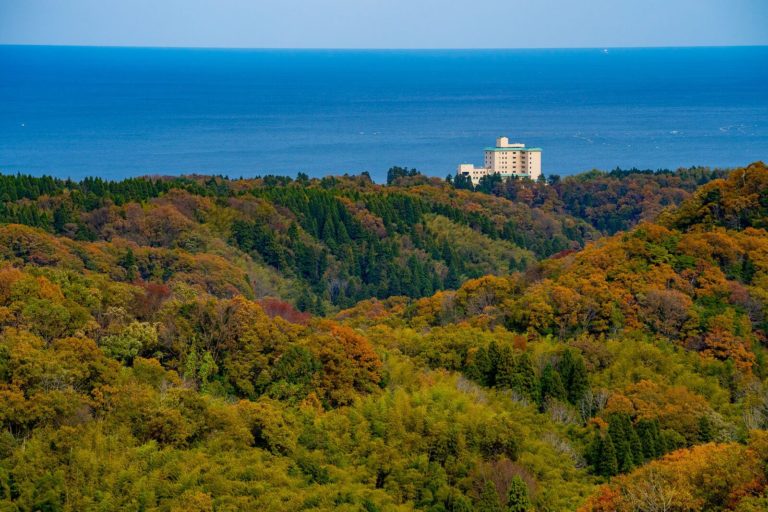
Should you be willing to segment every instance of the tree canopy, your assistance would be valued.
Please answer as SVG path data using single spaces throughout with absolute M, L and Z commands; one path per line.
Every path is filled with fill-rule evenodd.
M 768 499 L 768 366 L 768 233 L 765 222 L 768 168 L 759 163 L 726 174 L 691 169 L 674 173 L 612 172 L 513 185 L 547 190 L 587 183 L 623 182 L 629 198 L 640 182 L 648 196 L 641 217 L 566 213 L 520 198 L 462 189 L 406 171 L 384 187 L 364 176 L 231 179 L 221 177 L 139 178 L 119 182 L 0 176 L 0 488 L 0 510 L 224 510 L 507 511 L 764 510 Z M 677 183 L 684 192 L 663 211 L 656 211 Z M 597 218 L 620 222 L 608 229 Z

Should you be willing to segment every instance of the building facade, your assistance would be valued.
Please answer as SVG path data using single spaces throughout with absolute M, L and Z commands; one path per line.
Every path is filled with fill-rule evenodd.
M 541 148 L 526 148 L 524 144 L 518 143 L 510 143 L 508 137 L 499 137 L 496 141 L 496 147 L 488 147 L 484 149 L 484 163 L 482 167 L 476 167 L 472 164 L 460 164 L 456 173 L 469 177 L 472 181 L 473 185 L 477 185 L 482 177 L 492 174 L 497 174 L 506 179 L 514 177 L 537 180 L 541 174 Z

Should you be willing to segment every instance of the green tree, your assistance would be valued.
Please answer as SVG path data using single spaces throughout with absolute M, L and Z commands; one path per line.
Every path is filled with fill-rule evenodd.
M 587 372 L 583 359 L 580 354 L 576 353 L 571 349 L 567 349 L 558 364 L 558 369 L 562 377 L 564 387 L 566 389 L 568 401 L 574 404 L 578 403 L 583 397 L 589 387 Z
M 541 389 L 540 402 L 542 410 L 548 399 L 554 399 L 562 401 L 566 401 L 567 394 L 562 382 L 560 374 L 551 364 L 547 364 L 542 372 L 541 381 Z
M 387 185 L 391 185 L 400 178 L 405 177 L 411 177 L 416 176 L 420 174 L 416 169 L 410 169 L 407 167 L 392 166 L 387 173 Z
M 628 472 L 636 465 L 635 456 L 635 452 L 639 449 L 642 454 L 642 448 L 639 439 L 634 431 L 629 415 L 624 413 L 615 413 L 610 415 L 608 419 L 609 431 L 615 450 L 619 472 Z
M 10 365 L 11 361 L 10 352 L 6 346 L 0 344 L 0 382 L 5 382 L 9 380 L 11 376 L 11 369 Z
M 106 354 L 125 363 L 130 364 L 137 355 L 151 351 L 158 345 L 158 334 L 155 326 L 149 323 L 135 321 L 126 326 L 119 334 L 104 336 L 100 341 L 100 345 Z
M 186 358 L 183 377 L 191 381 L 196 381 L 197 376 L 197 372 L 199 365 L 199 360 L 196 348 L 192 346 Z
M 711 442 L 714 438 L 714 428 L 711 419 L 706 415 L 702 415 L 699 419 L 698 424 L 698 428 L 697 437 L 699 442 L 704 443 Z
M 596 432 L 595 445 L 593 449 L 593 464 L 596 474 L 601 476 L 608 477 L 618 474 L 618 462 L 615 448 L 610 433 L 604 433 Z
M 527 486 L 520 476 L 515 475 L 511 480 L 508 495 L 507 506 L 506 510 L 509 512 L 526 512 L 531 511 L 532 507 Z
M 503 508 L 500 501 L 495 485 L 491 480 L 485 480 L 482 491 L 476 506 L 477 512 L 503 512 Z
M 62 233 L 66 224 L 70 222 L 70 218 L 71 214 L 68 208 L 66 208 L 64 204 L 60 204 L 54 211 L 53 218 L 53 228 L 56 233 Z
M 200 362 L 197 374 L 203 389 L 207 385 L 211 377 L 218 373 L 219 369 L 210 351 L 206 351 L 203 356 Z
M 477 187 L 474 189 L 477 191 L 489 194 L 493 192 L 495 187 L 503 181 L 500 175 L 495 173 L 481 177 Z
M 31 326 L 33 331 L 49 341 L 66 335 L 72 332 L 73 323 L 73 313 L 75 313 L 75 308 L 68 308 L 66 305 L 47 299 L 32 298 L 27 301 L 22 310 L 22 317 Z
M 457 174 L 453 179 L 453 184 L 455 188 L 460 189 L 474 190 L 474 186 L 472 182 L 470 177 L 462 174 Z
M 505 388 L 511 388 L 515 385 L 516 370 L 515 357 L 512 348 L 508 345 L 504 345 L 499 349 L 498 354 L 496 377 L 496 385 Z
M 448 271 L 445 278 L 444 287 L 448 289 L 455 289 L 459 287 L 461 283 L 460 277 L 460 273 L 458 263 L 452 259 L 448 265 Z
M 130 282 L 134 281 L 137 277 L 137 262 L 133 250 L 129 247 L 124 255 L 121 259 L 119 263 L 122 268 L 126 270 L 126 279 Z
M 491 386 L 495 386 L 497 382 L 498 365 L 501 358 L 501 349 L 498 343 L 494 340 L 489 343 L 487 352 L 488 362 L 488 366 L 486 374 L 487 385 Z
M 491 371 L 492 365 L 489 358 L 487 349 L 484 347 L 479 347 L 465 369 L 465 374 L 471 379 L 483 385 L 489 385 L 489 375 Z
M 273 377 L 277 380 L 285 380 L 288 382 L 298 384 L 309 384 L 315 372 L 320 369 L 320 362 L 313 355 L 311 351 L 304 347 L 295 345 L 288 348 L 280 357 L 274 366 Z
M 523 352 L 517 359 L 515 367 L 515 373 L 512 388 L 517 391 L 525 397 L 535 402 L 539 399 L 539 385 L 535 370 L 530 356 L 527 352 Z

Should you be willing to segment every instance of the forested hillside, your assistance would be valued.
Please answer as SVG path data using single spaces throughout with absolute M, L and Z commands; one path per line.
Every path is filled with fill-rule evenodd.
M 768 338 L 768 169 L 761 162 L 719 177 L 703 172 L 700 187 L 679 186 L 674 193 L 654 174 L 646 187 L 643 214 L 600 213 L 520 198 L 523 191 L 567 197 L 560 186 L 516 182 L 515 198 L 465 190 L 408 171 L 379 186 L 365 177 L 232 180 L 206 177 L 71 182 L 20 176 L 0 177 L 0 424 L 0 510 L 119 510 L 208 511 L 248 510 L 611 511 L 764 510 L 768 501 Z M 622 201 L 643 177 L 590 175 L 560 180 L 589 188 L 617 179 L 613 192 Z M 662 179 L 688 183 L 687 170 Z
M 563 178 L 553 175 L 535 182 L 523 179 L 502 181 L 498 175 L 491 175 L 483 178 L 477 187 L 473 187 L 468 179 L 454 179 L 450 177 L 448 181 L 458 188 L 471 189 L 509 199 L 545 211 L 573 216 L 587 222 L 602 233 L 610 234 L 629 229 L 641 221 L 652 221 L 666 208 L 678 205 L 698 187 L 712 180 L 727 177 L 727 170 L 692 167 L 673 172 L 668 170 L 641 170 L 637 169 L 623 170 L 618 168 L 609 172 L 593 171 Z
M 297 305 L 300 310 L 318 313 L 352 305 L 363 298 L 395 296 L 422 297 L 446 288 L 454 288 L 468 278 L 524 269 L 538 258 L 578 247 L 599 234 L 585 223 L 569 216 L 529 208 L 519 203 L 458 190 L 436 180 L 412 187 L 376 186 L 367 175 L 311 180 L 301 175 L 295 180 L 279 177 L 245 180 L 204 177 L 166 178 L 138 178 L 115 183 L 90 178 L 79 183 L 26 176 L 0 176 L 0 222 L 24 224 L 76 242 L 66 246 L 80 254 L 97 251 L 101 264 L 123 268 L 112 270 L 112 278 L 132 283 L 135 279 L 170 284 L 178 280 L 207 279 L 205 266 L 221 273 L 230 291 L 252 297 L 279 296 Z M 98 264 L 78 255 L 85 266 Z M 221 296 L 225 290 L 205 290 Z

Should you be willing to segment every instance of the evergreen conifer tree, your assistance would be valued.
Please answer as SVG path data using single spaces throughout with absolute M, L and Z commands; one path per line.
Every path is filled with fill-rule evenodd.
M 56 233 L 62 233 L 65 225 L 69 220 L 69 213 L 63 204 L 61 204 L 54 210 L 53 217 L 53 228 Z
M 496 386 L 496 381 L 499 361 L 501 357 L 500 352 L 500 348 L 497 342 L 495 340 L 490 342 L 487 353 L 489 365 L 487 374 L 487 385 L 492 386 Z
M 713 426 L 711 421 L 709 417 L 703 414 L 699 419 L 698 424 L 698 430 L 697 434 L 698 440 L 702 443 L 706 443 L 712 441 L 714 437 Z
M 631 434 L 631 421 L 627 414 L 615 413 L 608 418 L 609 428 L 608 430 L 612 440 L 615 450 L 618 466 L 620 472 L 629 472 L 635 465 L 632 447 Z
M 602 434 L 597 432 L 597 447 L 595 451 L 595 471 L 599 476 L 609 477 L 618 474 L 618 461 L 614 445 L 610 433 L 606 433 Z
M 558 365 L 558 369 L 562 377 L 564 387 L 566 389 L 568 401 L 575 404 L 583 397 L 589 387 L 587 373 L 583 359 L 580 354 L 575 354 L 572 350 L 568 349 L 564 353 L 562 358 Z
M 136 259 L 133 250 L 129 247 L 120 262 L 120 266 L 126 270 L 126 279 L 129 281 L 134 281 L 137 276 L 137 268 Z
M 533 401 L 538 400 L 539 394 L 539 385 L 533 364 L 529 354 L 524 352 L 517 358 L 515 370 L 515 378 L 512 387 L 524 396 Z
M 652 422 L 645 420 L 640 420 L 637 425 L 637 429 L 642 448 L 644 460 L 650 460 L 657 456 L 657 439 L 654 433 Z
M 542 372 L 541 381 L 541 394 L 540 403 L 542 410 L 547 400 L 551 398 L 562 401 L 566 399 L 567 395 L 559 373 L 551 364 L 547 364 L 547 365 Z
M 489 377 L 492 369 L 492 365 L 489 359 L 487 349 L 484 347 L 480 347 L 476 352 L 471 362 L 466 371 L 468 377 L 473 380 L 485 386 L 489 385 Z
M 491 480 L 486 480 L 481 494 L 476 507 L 477 512 L 503 512 L 503 511 L 496 488 Z
M 458 288 L 461 284 L 458 266 L 456 262 L 452 259 L 448 266 L 448 271 L 445 280 L 444 284 L 444 288 L 453 290 Z
M 666 441 L 661 432 L 660 426 L 658 420 L 654 420 L 652 424 L 653 434 L 656 440 L 656 457 L 660 456 L 666 453 L 669 449 L 667 445 Z
M 644 452 L 640 438 L 635 428 L 631 424 L 630 437 L 630 443 L 632 454 L 633 460 L 636 465 L 642 465 L 645 461 L 645 457 Z
M 529 496 L 527 486 L 523 480 L 519 476 L 515 476 L 510 483 L 510 487 L 508 492 L 507 511 L 510 512 L 527 512 L 531 510 L 532 506 Z
M 516 379 L 516 367 L 514 354 L 512 348 L 507 345 L 500 347 L 499 354 L 499 358 L 496 367 L 497 367 L 496 378 L 496 385 L 505 388 L 512 388 Z

